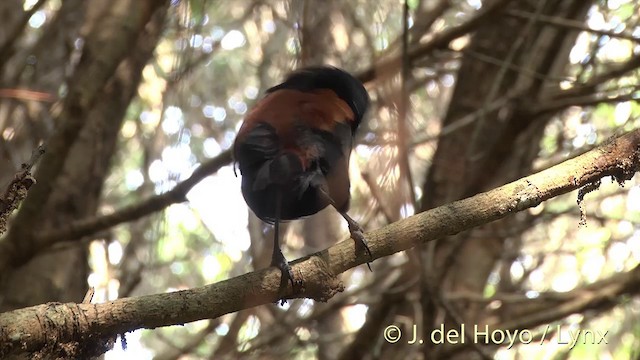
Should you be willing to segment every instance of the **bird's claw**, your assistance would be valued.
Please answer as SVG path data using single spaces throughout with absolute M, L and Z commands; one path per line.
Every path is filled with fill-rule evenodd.
M 291 267 L 284 257 L 280 258 L 274 257 L 272 259 L 271 266 L 274 266 L 281 270 L 282 277 L 281 278 L 281 284 L 289 280 L 293 289 L 295 289 L 294 283 L 295 285 L 294 276 Z
M 295 294 L 297 288 L 302 286 L 302 280 L 294 280 L 294 275 L 291 267 L 287 261 L 282 255 L 278 257 L 275 253 L 272 258 L 271 266 L 278 268 L 281 272 L 281 287 L 289 281 Z M 288 301 L 283 298 L 278 301 L 283 305 Z
M 349 223 L 349 229 L 351 237 L 356 243 L 356 246 L 360 245 L 368 254 L 370 259 L 373 260 L 373 257 L 363 232 L 362 228 L 358 224 L 354 222 L 355 223 Z M 372 269 L 369 262 L 366 263 L 372 273 Z

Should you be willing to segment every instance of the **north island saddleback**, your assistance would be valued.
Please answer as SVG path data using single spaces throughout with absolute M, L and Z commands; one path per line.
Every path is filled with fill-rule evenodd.
M 283 281 L 289 280 L 295 289 L 293 272 L 282 252 L 279 243 L 279 223 L 315 214 L 329 205 L 333 206 L 347 222 L 351 236 L 359 247 L 372 256 L 359 224 L 346 214 L 350 201 L 349 160 L 356 131 L 369 105 L 369 94 L 358 80 L 346 72 L 335 67 L 320 66 L 301 69 L 290 74 L 284 82 L 267 90 L 265 95 L 246 116 L 236 138 L 233 148 L 234 159 L 242 175 L 242 193 L 247 204 L 262 221 L 274 225 L 274 241 L 271 265 L 281 269 Z

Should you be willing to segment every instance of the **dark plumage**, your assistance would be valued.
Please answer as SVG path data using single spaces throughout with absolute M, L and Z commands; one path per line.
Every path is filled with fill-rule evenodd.
M 293 274 L 279 247 L 278 237 L 279 221 L 290 220 L 314 214 L 332 204 L 348 222 L 352 237 L 368 250 L 360 226 L 345 213 L 349 209 L 350 191 L 348 166 L 355 133 L 369 105 L 369 96 L 361 83 L 348 73 L 334 67 L 309 67 L 297 71 L 289 75 L 284 82 L 267 90 L 265 95 L 247 115 L 238 133 L 234 146 L 234 157 L 242 175 L 242 193 L 248 205 L 261 220 L 275 225 L 274 251 L 271 264 L 282 270 L 283 279 L 289 278 L 293 287 Z

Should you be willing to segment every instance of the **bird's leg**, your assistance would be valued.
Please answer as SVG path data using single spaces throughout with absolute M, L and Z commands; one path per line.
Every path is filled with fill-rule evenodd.
M 274 266 L 281 270 L 282 277 L 281 278 L 281 284 L 286 282 L 287 278 L 291 283 L 293 289 L 295 290 L 294 284 L 293 273 L 291 268 L 283 254 L 280 248 L 279 241 L 279 224 L 281 215 L 282 197 L 282 190 L 278 187 L 276 194 L 276 205 L 274 228 L 274 243 L 271 264 L 271 266 Z
M 373 257 L 366 240 L 364 236 L 364 232 L 361 226 L 345 212 L 338 209 L 335 203 L 331 197 L 326 191 L 323 187 L 319 187 L 319 192 L 323 198 L 337 210 L 343 218 L 347 221 L 349 230 L 351 237 L 356 243 L 356 245 L 361 245 L 368 254 L 371 259 L 373 259 Z M 369 261 L 367 265 L 370 271 L 372 271 Z

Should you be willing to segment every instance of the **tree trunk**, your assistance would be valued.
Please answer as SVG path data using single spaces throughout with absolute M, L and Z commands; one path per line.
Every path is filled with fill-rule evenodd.
M 474 121 L 440 140 L 423 188 L 422 211 L 469 196 L 508 182 L 530 173 L 539 149 L 539 143 L 545 126 L 552 116 L 529 117 L 526 106 L 530 102 L 544 99 L 550 85 L 545 79 L 559 76 L 567 65 L 568 55 L 578 33 L 561 28 L 552 28 L 502 15 L 499 21 L 484 24 L 473 36 L 469 47 L 465 49 L 450 105 L 442 126 L 446 128 L 469 113 L 479 113 Z M 447 239 L 425 246 L 422 258 L 422 300 L 424 315 L 424 329 L 426 334 L 439 327 L 444 318 L 446 326 L 456 326 L 447 310 L 440 307 L 433 297 L 460 292 L 482 295 L 489 276 L 505 253 L 505 241 L 511 239 L 508 230 L 523 221 L 523 217 L 510 217 L 499 222 L 486 225 L 455 236 L 455 240 Z M 517 10 L 582 20 L 591 5 L 589 1 L 566 0 L 562 1 L 523 1 L 511 2 L 507 10 Z M 448 305 L 468 324 L 476 323 L 481 309 L 473 304 L 457 303 Z M 425 348 L 425 358 L 436 359 L 442 347 L 427 341 Z M 492 104 L 504 100 L 508 111 L 491 110 Z M 470 358 L 475 353 L 463 353 L 459 358 Z

